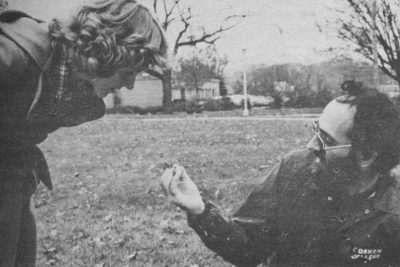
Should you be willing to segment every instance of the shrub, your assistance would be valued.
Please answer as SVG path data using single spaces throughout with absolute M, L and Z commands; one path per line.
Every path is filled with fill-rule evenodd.
M 234 104 L 228 96 L 223 96 L 221 99 L 221 110 L 232 110 L 236 108 L 235 104 Z
M 109 114 L 140 114 L 142 115 L 150 113 L 153 114 L 161 113 L 164 111 L 163 107 L 159 106 L 143 108 L 135 106 L 120 106 L 118 107 L 114 107 L 106 110 L 106 113 Z
M 217 111 L 221 110 L 221 100 L 217 99 L 209 99 L 205 101 L 204 106 L 204 110 L 211 111 Z
M 199 102 L 201 101 L 191 100 L 193 101 L 186 101 L 185 104 L 185 110 L 188 114 L 197 113 L 201 113 L 203 110 L 203 103 Z
M 223 97 L 216 99 L 209 99 L 205 100 L 203 107 L 204 110 L 211 111 L 234 110 L 232 109 L 239 108 L 239 107 L 234 104 L 228 96 L 223 96 Z
M 247 106 L 248 110 L 251 110 L 251 106 L 252 107 L 249 99 L 247 99 Z M 241 109 L 244 109 L 244 99 L 242 100 L 241 101 L 240 105 Z
M 185 112 L 186 110 L 186 106 L 185 101 L 179 100 L 175 100 L 173 103 L 173 111 L 176 112 Z
M 174 100 L 173 105 L 173 111 L 176 112 L 187 112 L 188 114 L 195 113 L 201 113 L 203 109 L 203 104 L 201 101 L 189 100 L 191 101 L 178 100 Z

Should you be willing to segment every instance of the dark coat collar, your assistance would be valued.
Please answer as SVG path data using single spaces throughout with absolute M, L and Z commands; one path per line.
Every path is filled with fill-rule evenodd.
M 51 46 L 48 32 L 39 21 L 22 12 L 13 10 L 7 10 L 9 11 L 0 12 L 0 29 L 5 35 L 16 43 L 27 52 L 36 63 L 43 70 L 46 63 L 51 53 Z

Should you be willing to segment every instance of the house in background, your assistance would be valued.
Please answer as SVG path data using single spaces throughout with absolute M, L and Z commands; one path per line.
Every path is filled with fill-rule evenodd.
M 123 107 L 124 106 L 133 106 L 142 108 L 157 107 L 162 106 L 163 91 L 162 90 L 162 81 L 146 73 L 141 73 L 136 77 L 134 89 L 130 90 L 123 88 L 119 89 L 121 90 L 116 90 L 114 94 L 110 94 L 106 97 L 104 99 L 107 108 L 112 108 L 118 105 Z
M 118 106 L 120 107 L 129 106 L 142 108 L 161 107 L 162 105 L 163 96 L 162 81 L 146 73 L 140 73 L 136 78 L 133 90 L 129 90 L 125 88 L 121 88 L 120 90 L 116 90 L 114 94 L 110 94 L 103 99 L 108 109 Z M 171 92 L 172 101 L 202 100 L 212 98 L 216 96 L 220 96 L 220 79 L 210 79 L 197 89 L 193 87 L 187 87 L 182 84 L 174 87 Z
M 220 79 L 210 79 L 199 87 L 198 89 L 192 86 L 186 86 L 183 84 L 181 84 L 172 89 L 172 101 L 180 101 L 201 100 L 208 99 L 212 98 L 216 96 L 220 96 Z

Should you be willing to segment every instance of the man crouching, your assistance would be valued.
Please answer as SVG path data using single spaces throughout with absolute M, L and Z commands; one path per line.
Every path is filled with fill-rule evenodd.
M 400 122 L 396 108 L 387 96 L 375 90 L 362 90 L 355 82 L 346 82 L 342 85 L 346 94 L 331 101 L 325 108 L 318 120 L 313 122 L 314 135 L 309 142 L 306 150 L 291 153 L 273 168 L 262 184 L 255 189 L 237 212 L 229 219 L 223 218 L 216 206 L 202 198 L 196 186 L 182 166 L 176 165 L 165 171 L 162 177 L 162 186 L 171 202 L 187 210 L 189 225 L 195 230 L 207 247 L 215 251 L 226 260 L 238 266 L 256 266 L 263 263 L 280 266 L 400 266 L 400 185 L 391 171 L 399 163 L 400 147 Z

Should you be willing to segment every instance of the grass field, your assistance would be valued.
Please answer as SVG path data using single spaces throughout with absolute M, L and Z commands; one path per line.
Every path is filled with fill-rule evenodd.
M 261 181 L 271 167 L 285 154 L 291 150 L 303 148 L 311 132 L 306 121 L 211 120 L 144 120 L 134 116 L 111 116 L 73 128 L 62 129 L 54 133 L 40 146 L 48 159 L 55 189 L 50 192 L 41 184 L 34 198 L 38 229 L 38 266 L 180 266 L 231 266 L 205 247 L 195 233 L 187 226 L 185 213 L 166 202 L 160 189 L 159 180 L 164 163 L 178 162 L 185 166 L 189 174 L 196 182 L 204 195 L 222 207 L 228 214 L 238 208 L 254 186 Z

